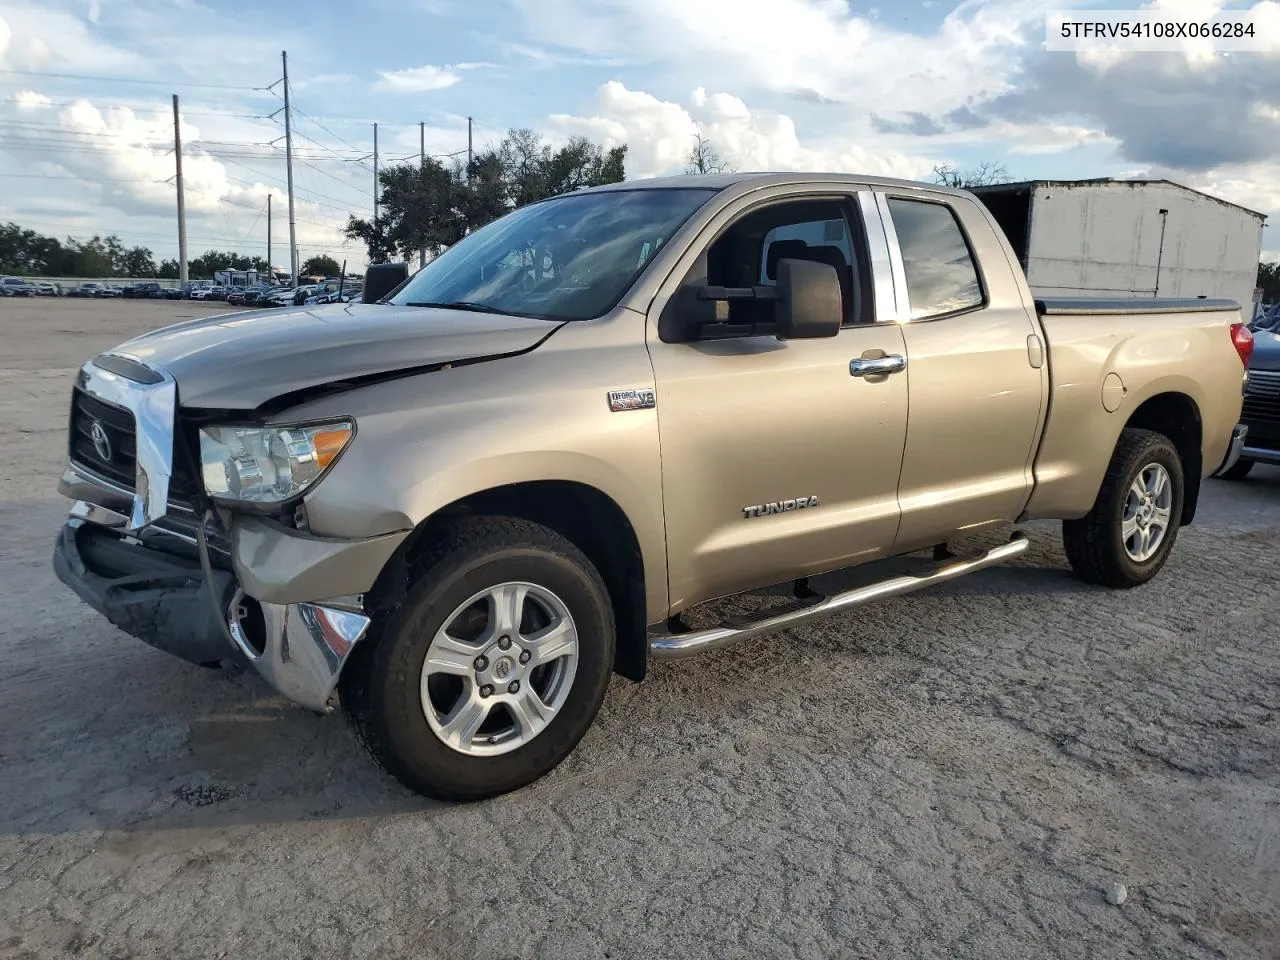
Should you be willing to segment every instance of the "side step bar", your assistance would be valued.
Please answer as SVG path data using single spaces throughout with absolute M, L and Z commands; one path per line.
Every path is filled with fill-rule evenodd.
M 906 594 L 992 566 L 1024 552 L 1030 544 L 1024 533 L 1016 532 L 1009 542 L 973 557 L 945 563 L 922 575 L 899 576 L 810 602 L 791 604 L 784 610 L 751 623 L 739 618 L 708 629 L 676 634 L 651 634 L 649 642 L 650 653 L 656 659 L 670 660 L 683 659 L 725 646 L 743 639 L 794 627 L 811 620 L 837 613 L 881 599 Z

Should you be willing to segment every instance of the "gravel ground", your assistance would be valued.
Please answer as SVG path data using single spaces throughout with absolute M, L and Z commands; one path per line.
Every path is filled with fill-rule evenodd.
M 231 677 L 184 665 L 116 632 L 53 579 L 48 555 L 67 506 L 56 494 L 69 381 L 80 361 L 136 331 L 216 308 L 177 303 L 0 301 L 0 543 L 0 957 L 762 957 L 969 958 L 1280 957 L 1280 634 L 1273 580 L 1280 563 L 1280 470 L 1259 469 L 1246 484 L 1208 483 L 1197 524 L 1183 532 L 1165 573 L 1148 587 L 1121 593 L 1086 587 L 1070 578 L 1053 524 L 1031 525 L 1034 547 L 1009 567 L 679 665 L 656 665 L 642 686 L 615 679 L 599 720 L 574 755 L 548 778 L 517 794 L 465 808 L 431 804 L 404 791 L 373 768 L 337 717 L 317 718 L 280 700 L 252 673 Z M 1117 881 L 1128 888 L 1123 905 L 1108 904 L 1105 891 Z

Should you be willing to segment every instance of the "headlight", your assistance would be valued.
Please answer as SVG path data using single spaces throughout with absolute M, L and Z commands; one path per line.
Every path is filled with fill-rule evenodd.
M 273 427 L 211 426 L 200 429 L 200 447 L 204 488 L 212 498 L 264 504 L 281 503 L 298 495 L 322 476 L 347 446 L 355 432 L 352 422 L 332 422 L 322 424 Z

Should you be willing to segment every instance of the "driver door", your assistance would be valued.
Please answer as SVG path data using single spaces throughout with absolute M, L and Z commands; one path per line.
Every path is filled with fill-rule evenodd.
M 811 193 L 789 187 L 755 194 L 728 207 L 709 228 L 711 242 L 688 254 L 650 310 L 647 339 L 655 375 L 672 613 L 711 598 L 835 569 L 884 554 L 894 542 L 899 522 L 897 491 L 907 425 L 906 374 L 853 375 L 853 359 L 906 355 L 903 334 L 896 322 L 876 322 L 867 236 L 852 191 L 840 193 L 816 185 Z M 770 335 L 700 341 L 671 337 L 671 323 L 661 324 L 663 311 L 679 309 L 681 288 L 706 283 L 729 286 L 772 285 L 780 256 L 827 262 L 842 275 L 844 324 L 835 338 L 781 341 Z

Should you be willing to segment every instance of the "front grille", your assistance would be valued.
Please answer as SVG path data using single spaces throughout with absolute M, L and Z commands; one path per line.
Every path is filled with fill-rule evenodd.
M 1250 372 L 1243 404 L 1242 420 L 1248 423 L 1280 425 L 1280 372 L 1266 371 Z
M 136 428 L 132 411 L 106 403 L 77 388 L 73 392 L 70 438 L 70 460 L 83 470 L 131 492 L 136 488 Z M 180 450 L 176 450 L 169 487 L 169 505 L 186 513 L 193 513 L 197 490 L 197 479 Z M 104 459 L 94 442 L 94 423 L 101 425 L 110 456 Z M 175 436 L 175 444 L 182 444 L 182 438 Z
M 136 445 L 134 416 L 130 411 L 101 401 L 77 388 L 73 392 L 70 438 L 70 457 L 73 462 L 93 473 L 129 490 L 133 490 L 136 476 Z

